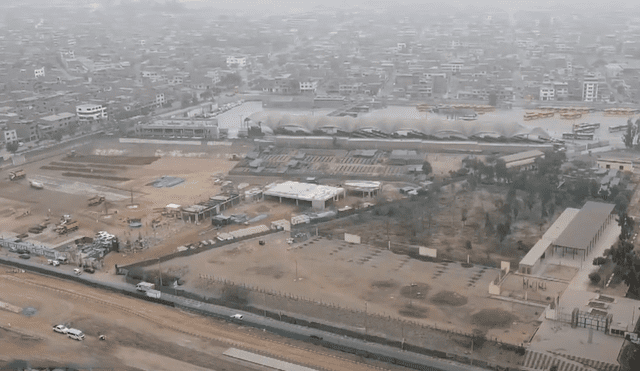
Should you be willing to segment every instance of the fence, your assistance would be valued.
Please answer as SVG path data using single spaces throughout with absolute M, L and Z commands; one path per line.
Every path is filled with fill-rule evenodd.
M 116 274 L 121 275 L 126 275 L 130 269 L 137 267 L 138 268 L 146 267 L 154 264 L 158 264 L 158 262 L 165 262 L 177 258 L 189 256 L 223 246 L 234 243 L 254 238 L 265 236 L 274 233 L 281 232 L 278 230 L 271 230 L 231 240 L 219 241 L 212 245 L 201 248 L 184 250 L 154 259 L 143 261 L 120 267 L 116 266 Z
M 227 301 L 220 299 L 203 297 L 193 293 L 166 287 L 159 287 L 163 292 L 177 295 L 196 300 L 243 310 L 285 322 L 318 329 L 320 330 L 393 347 L 428 356 L 452 360 L 463 363 L 498 371 L 518 371 L 518 369 L 505 367 L 459 355 L 430 349 L 408 343 L 392 340 L 378 336 L 365 334 L 355 331 L 317 322 L 297 318 L 239 303 L 232 305 Z M 46 267 L 34 266 L 11 260 L 7 260 L 0 257 L 0 262 L 11 266 L 78 282 L 93 287 L 104 289 L 140 299 L 182 309 L 203 315 L 221 318 L 226 317 L 204 309 L 195 308 L 164 299 L 152 298 L 140 293 L 123 289 L 104 283 L 88 281 L 84 278 L 60 271 L 51 270 Z M 249 322 L 245 322 L 248 325 L 256 327 L 287 337 L 312 343 L 340 351 L 407 367 L 413 369 L 431 371 L 441 371 L 441 369 L 392 356 L 387 356 L 366 351 L 323 339 L 314 339 L 302 334 L 273 327 L 269 325 L 253 325 Z M 242 286 L 227 280 L 218 279 L 233 286 Z M 405 322 L 420 326 L 420 325 L 410 321 Z
M 448 337 L 460 337 L 467 340 L 470 344 L 474 334 L 454 329 L 445 328 L 395 317 L 385 314 L 367 312 L 363 310 L 346 307 L 333 303 L 275 290 L 267 290 L 242 283 L 238 283 L 224 278 L 200 274 L 200 279 L 240 290 L 244 299 L 242 303 L 225 300 L 221 297 L 213 298 L 186 291 L 178 291 L 178 295 L 191 299 L 234 308 L 261 315 L 277 320 L 367 341 L 386 345 L 433 357 L 451 359 L 463 363 L 496 369 L 486 362 L 468 357 L 457 355 L 411 343 L 412 339 L 416 342 L 429 343 L 438 346 L 438 339 L 424 336 L 424 331 L 435 331 Z M 283 307 L 282 303 L 278 303 L 278 299 L 289 300 L 325 308 L 331 312 L 329 317 L 346 319 L 353 326 L 362 316 L 366 317 L 365 333 L 358 329 L 352 329 L 323 322 L 317 318 L 310 320 L 291 316 L 278 311 L 278 307 Z M 524 346 L 502 342 L 496 338 L 487 338 L 489 342 L 501 349 L 515 352 L 520 355 L 524 355 Z M 258 303 L 262 301 L 266 304 L 264 308 L 258 308 L 247 303 Z M 323 316 L 318 311 L 314 310 L 314 315 Z M 270 299 L 267 306 L 267 295 Z

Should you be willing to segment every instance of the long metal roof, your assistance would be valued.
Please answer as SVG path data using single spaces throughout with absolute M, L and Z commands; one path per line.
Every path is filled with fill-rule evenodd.
M 583 207 L 577 215 L 573 219 L 567 227 L 554 242 L 554 245 L 576 249 L 586 250 L 590 242 L 592 241 L 599 229 L 604 223 L 607 217 L 611 214 L 614 209 L 615 205 L 611 204 L 589 201 Z

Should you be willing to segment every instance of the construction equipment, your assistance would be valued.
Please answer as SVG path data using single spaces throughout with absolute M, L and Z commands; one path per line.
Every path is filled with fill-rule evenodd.
M 25 178 L 26 176 L 26 172 L 22 169 L 18 169 L 20 170 L 14 170 L 9 172 L 9 180 L 13 181 Z
M 88 206 L 97 206 L 101 204 L 105 201 L 105 197 L 96 195 L 88 200 Z
M 79 226 L 77 221 L 66 221 L 57 226 L 55 230 L 59 235 L 67 234 L 77 230 L 79 229 Z
M 34 181 L 30 181 L 30 186 L 35 189 L 43 189 L 44 187 L 43 183 Z
M 28 231 L 30 233 L 34 234 L 38 234 L 42 233 L 43 230 L 47 228 L 47 225 L 45 224 L 40 224 L 29 228 Z

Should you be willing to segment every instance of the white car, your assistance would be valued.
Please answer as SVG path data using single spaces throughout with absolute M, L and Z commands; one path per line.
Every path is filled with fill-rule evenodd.
M 57 260 L 53 260 L 51 264 L 55 267 L 59 266 L 60 264 L 61 263 Z
M 74 269 L 74 274 L 78 275 L 78 276 L 82 274 L 82 270 L 78 268 Z
M 231 316 L 231 318 L 239 320 L 242 320 L 243 319 L 243 315 L 239 314 L 235 314 Z
M 53 331 L 64 334 L 67 334 L 69 329 L 64 325 L 57 325 L 53 327 Z

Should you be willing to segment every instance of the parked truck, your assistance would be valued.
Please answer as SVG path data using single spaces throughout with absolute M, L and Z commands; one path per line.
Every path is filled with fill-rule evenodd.
M 136 287 L 136 290 L 139 291 L 143 291 L 145 292 L 149 290 L 154 290 L 155 288 L 155 284 L 146 282 L 139 282 Z
M 101 204 L 105 201 L 105 197 L 96 195 L 88 200 L 88 206 L 96 206 Z
M 26 176 L 26 172 L 22 169 L 18 169 L 20 170 L 14 170 L 9 172 L 9 180 L 13 181 L 25 178 Z
M 155 298 L 157 299 L 161 297 L 161 292 L 157 290 L 153 289 L 151 289 L 146 291 L 146 295 L 149 297 Z
M 67 234 L 77 230 L 79 229 L 79 225 L 77 221 L 67 221 L 57 226 L 55 230 L 59 235 Z

